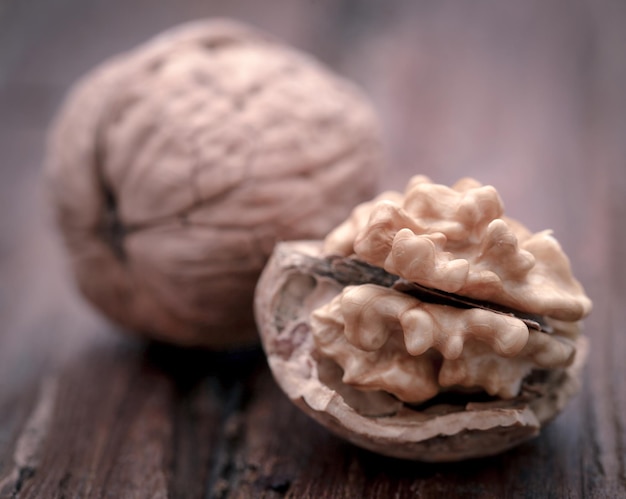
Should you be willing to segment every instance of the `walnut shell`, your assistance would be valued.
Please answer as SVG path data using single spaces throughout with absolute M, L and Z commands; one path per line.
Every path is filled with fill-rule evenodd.
M 322 241 L 303 241 L 279 244 L 259 281 L 255 303 L 257 320 L 270 366 L 278 383 L 290 398 L 307 413 L 338 434 L 363 447 L 391 456 L 429 461 L 448 461 L 496 454 L 538 434 L 541 426 L 553 418 L 579 388 L 579 376 L 586 356 L 587 342 L 580 334 L 579 320 L 591 310 L 591 303 L 571 273 L 568 260 L 554 239 L 544 233 L 533 235 L 515 220 L 503 218 L 500 200 L 490 192 L 493 202 L 458 202 L 459 198 L 479 199 L 485 189 L 474 181 L 464 180 L 449 192 L 422 177 L 413 179 L 405 196 L 390 192 L 354 209 L 352 216 Z M 405 229 L 428 243 L 429 251 L 409 245 L 398 251 L 396 244 Z M 462 273 L 451 272 L 447 282 L 444 269 L 451 264 L 465 267 Z M 444 284 L 439 290 L 417 282 L 417 276 L 431 286 L 437 278 Z M 418 203 L 429 206 L 420 212 L 404 208 Z M 467 294 L 450 294 L 450 287 L 462 288 Z M 380 210 L 402 216 L 380 217 Z M 418 193 L 412 188 L 419 183 L 426 187 Z M 493 302 L 484 300 L 496 288 Z M 481 278 L 481 286 L 465 286 Z M 493 254 L 505 252 L 505 259 Z
M 322 237 L 342 220 L 356 203 L 372 197 L 382 162 L 378 126 L 371 108 L 356 88 L 306 56 L 249 27 L 227 20 L 210 20 L 188 24 L 165 33 L 130 52 L 106 62 L 81 80 L 68 97 L 52 129 L 46 174 L 52 202 L 80 290 L 93 304 L 124 328 L 170 342 L 216 348 L 243 346 L 258 340 L 252 312 L 254 285 L 276 241 Z

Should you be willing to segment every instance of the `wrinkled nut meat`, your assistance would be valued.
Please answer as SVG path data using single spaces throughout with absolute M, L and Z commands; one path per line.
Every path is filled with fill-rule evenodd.
M 254 285 L 277 240 L 322 238 L 348 214 L 354 205 L 373 196 L 381 162 L 378 125 L 369 104 L 351 84 L 332 74 L 312 59 L 251 28 L 227 20 L 209 20 L 179 27 L 124 55 L 111 60 L 85 77 L 70 94 L 52 130 L 47 175 L 52 199 L 80 289 L 91 302 L 124 327 L 169 342 L 215 348 L 236 347 L 259 341 L 252 312 Z
M 448 461 L 496 454 L 538 434 L 540 427 L 554 417 L 578 389 L 580 371 L 586 357 L 586 339 L 580 335 L 580 320 L 591 311 L 591 303 L 571 271 L 568 259 L 549 231 L 534 234 L 503 214 L 503 206 L 496 189 L 465 178 L 451 188 L 434 184 L 422 175 L 412 178 L 404 195 L 391 191 L 355 208 L 351 216 L 322 241 L 303 241 L 279 244 L 257 284 L 256 317 L 273 374 L 287 395 L 308 414 L 338 434 L 363 447 L 391 456 L 431 461 Z

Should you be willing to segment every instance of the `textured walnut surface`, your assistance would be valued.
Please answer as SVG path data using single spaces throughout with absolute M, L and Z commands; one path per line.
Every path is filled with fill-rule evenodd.
M 99 309 L 126 328 L 174 343 L 215 347 L 254 344 L 256 336 L 250 313 L 252 289 L 275 241 L 324 236 L 354 205 L 373 194 L 382 163 L 377 123 L 368 104 L 356 89 L 309 57 L 241 23 L 223 19 L 199 21 L 174 28 L 93 70 L 72 89 L 53 127 L 47 161 L 47 178 L 52 202 L 81 290 Z
M 309 322 L 317 354 L 335 362 L 342 370 L 342 382 L 358 390 L 381 391 L 392 394 L 402 401 L 417 404 L 425 402 L 439 394 L 457 390 L 480 390 L 500 399 L 512 399 L 519 394 L 525 378 L 535 369 L 564 369 L 573 363 L 576 355 L 575 342 L 580 333 L 580 320 L 591 311 L 592 304 L 574 275 L 568 258 L 550 231 L 532 233 L 519 222 L 505 216 L 503 203 L 496 189 L 469 178 L 462 179 L 450 187 L 434 183 L 424 176 L 415 176 L 408 183 L 403 195 L 385 193 L 355 208 L 350 217 L 325 238 L 322 253 L 325 257 L 343 256 L 347 265 L 351 260 L 397 277 L 399 285 L 388 287 L 365 280 L 351 283 L 330 300 L 312 311 Z M 532 314 L 546 326 L 530 325 L 520 317 Z M 419 285 L 420 295 L 410 294 Z M 428 294 L 433 290 L 437 301 Z M 260 285 L 256 293 L 264 293 Z
M 261 497 L 346 498 L 432 497 L 613 498 L 625 496 L 624 464 L 626 405 L 625 265 L 625 157 L 626 16 L 618 1 L 504 3 L 496 0 L 421 2 L 329 2 L 184 0 L 153 2 L 141 0 L 3 0 L 0 15 L 0 345 L 0 496 L 23 498 L 68 497 Z M 448 464 L 419 464 L 379 456 L 342 441 L 301 413 L 276 386 L 264 362 L 237 361 L 136 345 L 130 338 L 116 336 L 92 315 L 74 292 L 37 189 L 46 128 L 68 84 L 104 57 L 127 49 L 174 23 L 216 13 L 244 18 L 312 53 L 366 87 L 384 117 L 393 167 L 384 178 L 386 189 L 400 189 L 414 172 L 408 168 L 417 159 L 431 179 L 448 184 L 467 174 L 498 187 L 511 215 L 524 220 L 534 230 L 552 226 L 596 307 L 584 324 L 592 342 L 582 391 L 541 436 L 495 458 Z
M 434 183 L 425 176 L 417 175 L 409 181 L 403 196 L 393 193 L 385 194 L 354 209 L 350 217 L 325 238 L 325 253 L 350 255 L 421 285 L 510 307 L 520 311 L 576 322 L 591 311 L 591 302 L 572 273 L 569 259 L 549 230 L 532 233 L 520 223 L 504 215 L 504 205 L 496 189 L 470 178 L 461 179 L 451 187 Z

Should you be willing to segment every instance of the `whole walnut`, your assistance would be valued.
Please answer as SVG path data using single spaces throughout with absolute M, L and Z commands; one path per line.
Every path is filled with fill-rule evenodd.
M 350 212 L 355 204 L 371 197 L 375 190 L 382 158 L 377 122 L 371 108 L 359 91 L 311 58 L 247 26 L 227 20 L 209 20 L 188 24 L 164 33 L 139 48 L 108 61 L 83 78 L 70 93 L 52 129 L 46 172 L 51 198 L 80 290 L 95 306 L 124 328 L 167 342 L 216 348 L 239 347 L 258 341 L 252 310 L 255 283 L 277 240 L 321 238 Z

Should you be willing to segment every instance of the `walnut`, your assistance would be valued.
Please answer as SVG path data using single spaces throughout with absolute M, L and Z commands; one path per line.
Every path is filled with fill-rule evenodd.
M 378 125 L 369 105 L 357 89 L 310 58 L 251 28 L 228 20 L 210 20 L 185 25 L 165 33 L 130 52 L 110 60 L 86 76 L 70 93 L 51 132 L 47 177 L 52 202 L 80 289 L 93 304 L 123 327 L 168 342 L 217 348 L 242 346 L 259 340 L 251 310 L 255 283 L 276 241 L 322 237 L 345 217 L 356 203 L 372 197 L 382 161 Z
M 275 378 L 290 398 L 306 412 L 343 437 L 366 448 L 396 457 L 435 461 L 447 461 L 496 454 L 538 434 L 541 426 L 553 418 L 579 388 L 579 373 L 586 357 L 587 341 L 580 333 L 580 320 L 591 311 L 591 303 L 572 274 L 568 258 L 548 230 L 534 234 L 518 222 L 506 217 L 496 189 L 465 178 L 451 188 L 434 184 L 422 175 L 412 178 L 404 195 L 390 191 L 356 207 L 349 218 L 321 241 L 300 241 L 278 245 L 257 286 L 256 312 L 263 342 Z

